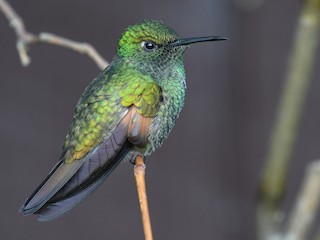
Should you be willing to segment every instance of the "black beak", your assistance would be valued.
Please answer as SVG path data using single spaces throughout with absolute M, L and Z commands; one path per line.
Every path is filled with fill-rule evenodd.
M 202 37 L 188 38 L 183 38 L 179 39 L 168 45 L 173 46 L 178 46 L 189 45 L 195 43 L 211 41 L 217 41 L 226 40 L 228 39 L 223 37 L 217 36 L 210 36 L 206 37 Z

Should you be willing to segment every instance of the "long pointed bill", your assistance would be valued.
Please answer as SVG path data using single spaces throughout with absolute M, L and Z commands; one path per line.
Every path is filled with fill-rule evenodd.
M 211 41 L 217 41 L 226 40 L 228 39 L 223 37 L 217 36 L 206 36 L 208 37 L 203 37 L 187 38 L 183 38 L 179 39 L 169 45 L 174 46 L 178 46 L 189 45 L 195 43 Z

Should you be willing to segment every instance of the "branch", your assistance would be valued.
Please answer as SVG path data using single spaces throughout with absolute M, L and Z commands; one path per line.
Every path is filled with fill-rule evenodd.
M 285 187 L 287 180 L 287 174 L 291 162 L 291 158 L 299 124 L 302 114 L 304 103 L 309 85 L 316 55 L 320 37 L 320 0 L 305 0 L 297 28 L 294 45 L 290 56 L 286 79 L 282 97 L 279 107 L 276 122 L 272 134 L 271 142 L 261 182 L 257 216 L 260 239 L 267 239 L 268 235 L 274 234 L 282 221 L 281 217 L 283 214 L 281 210 L 281 206 Z
M 145 166 L 144 161 L 141 155 L 137 155 L 135 162 L 134 173 L 136 181 L 137 188 L 140 206 L 142 217 L 142 221 L 144 229 L 145 239 L 146 240 L 152 240 L 153 238 L 152 233 L 151 224 L 148 206 L 146 190 L 145 179 Z
M 40 33 L 39 36 L 39 40 L 40 42 L 55 45 L 73 50 L 82 54 L 85 54 L 95 62 L 98 67 L 102 70 L 108 66 L 109 64 L 96 50 L 93 46 L 87 43 L 81 43 L 61 37 L 55 35 L 50 33 Z
M 293 211 L 290 217 L 290 220 L 287 232 L 284 239 L 293 240 L 305 239 L 314 220 L 318 210 L 320 202 L 320 160 L 312 162 L 308 165 L 304 182 Z
M 98 67 L 102 70 L 108 66 L 108 62 L 96 51 L 94 47 L 87 43 L 83 43 L 77 42 L 61 37 L 48 33 L 41 33 L 38 35 L 33 34 L 27 31 L 23 21 L 21 18 L 9 4 L 6 0 L 0 0 L 0 9 L 8 20 L 11 26 L 14 30 L 17 37 L 17 42 L 16 46 L 20 57 L 21 63 L 23 66 L 27 66 L 30 64 L 31 60 L 28 54 L 28 50 L 30 46 L 35 44 L 44 43 L 48 44 L 55 45 L 73 50 L 82 54 L 85 54 L 95 62 Z

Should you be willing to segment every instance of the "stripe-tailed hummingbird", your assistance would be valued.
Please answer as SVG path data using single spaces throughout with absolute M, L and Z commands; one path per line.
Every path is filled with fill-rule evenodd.
M 40 221 L 46 221 L 54 219 L 71 210 L 89 196 L 110 174 L 123 160 L 133 161 L 138 154 L 144 157 L 149 155 L 162 144 L 172 129 L 184 104 L 185 90 L 186 86 L 183 59 L 184 52 L 190 44 L 201 42 L 225 40 L 227 38 L 212 36 L 214 37 L 180 38 L 176 32 L 162 22 L 151 20 L 146 20 L 130 27 L 123 33 L 118 45 L 117 54 L 111 64 L 94 79 L 85 90 L 76 107 L 72 123 L 63 145 L 60 160 L 51 171 L 47 177 L 24 203 L 20 210 L 24 215 L 37 214 Z

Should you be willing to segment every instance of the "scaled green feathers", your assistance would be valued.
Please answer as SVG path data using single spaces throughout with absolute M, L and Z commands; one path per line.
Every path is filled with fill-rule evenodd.
M 66 149 L 65 153 L 65 162 L 70 163 L 75 160 L 83 158 L 87 154 L 98 144 L 100 144 L 108 135 L 113 128 L 120 122 L 122 118 L 127 112 L 127 108 L 133 105 L 137 108 L 138 113 L 146 117 L 155 117 L 158 109 L 161 96 L 160 87 L 148 76 L 144 76 L 135 70 L 129 68 L 120 69 L 108 79 L 105 78 L 104 72 L 88 87 L 79 102 L 75 112 L 74 120 L 65 141 L 63 148 Z M 111 67 L 117 68 L 118 66 L 111 65 Z

